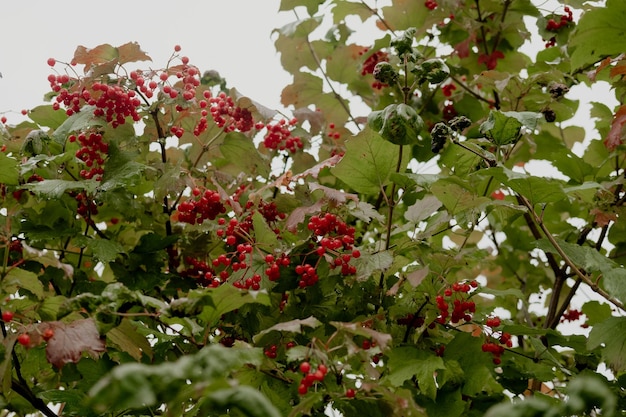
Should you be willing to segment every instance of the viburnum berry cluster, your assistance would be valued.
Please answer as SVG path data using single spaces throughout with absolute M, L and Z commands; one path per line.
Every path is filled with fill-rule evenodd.
M 354 248 L 354 242 L 355 228 L 346 224 L 340 217 L 332 213 L 328 212 L 323 214 L 312 216 L 307 224 L 307 228 L 313 232 L 313 239 L 316 245 L 315 252 L 320 256 L 330 256 L 331 259 L 330 264 L 331 270 L 340 266 L 342 275 L 352 275 L 356 273 L 356 267 L 350 264 L 350 261 L 360 257 L 360 251 Z
M 380 62 L 388 62 L 389 58 L 388 53 L 381 51 L 376 51 L 367 57 L 363 63 L 361 69 L 361 75 L 364 76 L 368 74 L 373 74 L 376 66 Z M 372 84 L 372 88 L 379 90 L 387 86 L 388 85 L 378 80 L 375 80 Z M 360 55 L 364 55 L 368 52 L 370 48 L 366 47 L 360 53 Z
M 203 93 L 208 102 L 209 111 L 215 123 L 226 132 L 234 131 L 247 132 L 251 130 L 255 125 L 252 114 L 249 110 L 235 105 L 233 99 L 224 92 L 220 92 L 217 96 L 213 97 L 208 89 Z M 206 108 L 205 101 L 200 101 L 200 108 Z
M 501 364 L 501 357 L 506 348 L 511 348 L 513 345 L 511 334 L 500 330 L 495 330 L 501 326 L 501 319 L 496 316 L 492 317 L 488 317 L 485 322 L 486 326 L 484 330 L 487 338 L 482 346 L 482 351 L 492 354 L 493 358 L 493 363 L 497 365 Z
M 68 139 L 70 143 L 78 142 L 81 146 L 76 152 L 76 157 L 85 163 L 87 169 L 80 170 L 80 176 L 85 179 L 94 179 L 97 181 L 101 181 L 104 170 L 105 161 L 108 155 L 109 147 L 108 143 L 104 142 L 102 133 L 95 131 L 89 131 L 85 132 L 81 132 L 77 135 L 70 135 Z
M 567 5 L 564 9 L 565 14 L 560 15 L 558 21 L 553 18 L 549 19 L 546 24 L 546 31 L 556 32 L 570 23 L 573 22 L 573 12 Z
M 476 310 L 475 303 L 469 299 L 469 293 L 474 289 L 478 287 L 478 283 L 475 279 L 469 282 L 459 282 L 455 283 L 450 287 L 445 289 L 443 295 L 436 296 L 436 305 L 439 311 L 439 314 L 435 321 L 436 323 L 443 324 L 450 322 L 455 324 L 461 321 L 468 322 L 472 320 L 472 315 Z M 449 311 L 452 306 L 452 312 Z
M 267 149 L 280 150 L 287 150 L 294 153 L 303 148 L 303 143 L 300 137 L 296 136 L 293 136 L 293 128 L 297 123 L 297 118 L 292 118 L 291 120 L 281 119 L 276 122 L 268 123 L 265 127 L 267 131 L 263 139 L 263 144 Z
M 222 199 L 218 192 L 210 189 L 203 191 L 195 187 L 192 191 L 193 198 L 182 202 L 178 205 L 178 220 L 192 225 L 197 224 L 202 224 L 206 219 L 213 220 L 220 215 L 226 213 L 226 207 L 222 201 Z
M 560 31 L 563 27 L 567 27 L 571 23 L 573 23 L 573 12 L 567 5 L 564 9 L 565 14 L 548 19 L 545 26 L 546 31 L 556 33 Z M 556 45 L 556 36 L 553 36 L 545 42 L 545 49 Z
M 430 9 L 428 10 L 433 10 L 437 8 L 438 6 L 438 5 L 437 1 L 433 0 L 426 0 L 424 4 L 426 8 Z
M 312 386 L 317 383 L 321 383 L 324 379 L 329 369 L 323 364 L 319 364 L 314 371 L 309 361 L 305 361 L 300 364 L 299 369 L 304 376 L 300 383 L 298 387 L 298 393 L 301 395 L 305 395 Z

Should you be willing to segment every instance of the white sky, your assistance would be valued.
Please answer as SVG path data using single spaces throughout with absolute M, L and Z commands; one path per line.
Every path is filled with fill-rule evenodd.
M 50 57 L 67 62 L 71 59 L 77 46 L 82 45 L 90 48 L 106 43 L 116 46 L 135 41 L 152 59 L 152 63 L 138 63 L 159 68 L 165 65 L 176 43 L 182 46 L 181 55 L 185 55 L 202 71 L 214 69 L 227 79 L 228 85 L 270 108 L 280 109 L 280 95 L 282 88 L 290 83 L 290 76 L 283 71 L 273 43 L 272 30 L 296 19 L 292 13 L 278 12 L 280 0 L 211 0 L 166 2 L 158 0 L 144 1 L 107 0 L 103 2 L 71 0 L 54 1 L 44 0 L 18 1 L 2 1 L 0 27 L 0 74 L 0 114 L 4 114 L 10 124 L 21 121 L 20 110 L 43 104 L 43 95 L 50 90 L 47 77 L 52 71 L 45 61 Z

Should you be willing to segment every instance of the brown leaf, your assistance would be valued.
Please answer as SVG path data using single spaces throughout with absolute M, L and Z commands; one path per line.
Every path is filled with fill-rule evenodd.
M 299 207 L 293 210 L 289 216 L 286 221 L 286 229 L 294 233 L 297 228 L 297 225 L 303 222 L 307 214 L 318 213 L 323 205 L 323 201 L 320 200 L 311 206 L 305 207 Z
M 596 224 L 600 227 L 608 226 L 611 221 L 617 221 L 617 215 L 614 213 L 610 213 L 604 212 L 598 208 L 594 208 L 589 213 L 595 216 L 594 220 Z
M 101 338 L 94 321 L 91 319 L 81 319 L 68 324 L 58 321 L 42 323 L 39 327 L 40 332 L 44 332 L 50 328 L 53 332 L 53 336 L 48 340 L 46 348 L 46 355 L 49 362 L 60 369 L 67 363 L 77 363 L 81 358 L 84 351 L 95 357 L 100 353 L 105 351 L 105 343 Z
M 615 150 L 616 148 L 624 142 L 624 136 L 622 132 L 624 125 L 626 122 L 626 105 L 622 105 L 617 111 L 611 124 L 611 128 L 606 138 L 603 143 L 608 150 L 611 151 Z

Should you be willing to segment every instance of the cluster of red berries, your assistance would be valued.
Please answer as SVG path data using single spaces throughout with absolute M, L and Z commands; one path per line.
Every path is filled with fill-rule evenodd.
M 442 92 L 445 97 L 451 97 L 454 90 L 456 90 L 456 85 L 453 83 L 449 83 L 444 85 L 441 87 Z
M 88 90 L 83 90 L 83 97 L 88 105 L 95 105 L 94 115 L 104 117 L 114 128 L 125 123 L 127 117 L 131 117 L 134 122 L 139 121 L 141 118 L 137 111 L 141 103 L 135 92 L 118 85 L 109 85 L 101 83 L 94 83 L 92 86 L 94 97 L 88 97 Z
M 227 132 L 234 131 L 246 132 L 251 130 L 255 124 L 251 112 L 248 110 L 235 105 L 232 98 L 222 91 L 217 96 L 213 97 L 210 91 L 204 91 L 204 99 L 199 102 L 202 117 L 201 121 L 202 125 L 196 126 L 196 130 L 201 131 L 206 125 L 206 117 L 209 111 L 213 119 L 217 126 Z M 209 108 L 208 112 L 205 108 Z
M 328 129 L 327 135 L 328 137 L 334 140 L 336 140 L 340 139 L 341 135 L 338 131 L 334 130 L 336 129 L 336 125 L 334 123 L 330 123 L 328 126 L 329 131 Z
M 200 287 L 217 287 L 223 282 L 220 280 L 220 276 L 215 273 L 215 270 L 204 261 L 189 256 L 185 258 L 186 269 L 185 269 L 180 272 L 180 276 L 182 277 L 195 279 Z
M 101 181 L 104 170 L 103 168 L 109 149 L 108 143 L 103 142 L 103 135 L 95 130 L 90 132 L 82 132 L 77 135 L 70 135 L 68 139 L 72 143 L 77 142 L 82 146 L 76 153 L 76 157 L 85 163 L 87 169 L 80 170 L 80 176 L 85 179 L 94 179 L 97 181 Z
M 361 75 L 364 76 L 368 74 L 373 74 L 375 66 L 380 62 L 388 62 L 389 58 L 387 53 L 383 51 L 377 51 L 369 55 L 362 64 Z M 369 51 L 369 48 L 364 48 L 358 55 L 363 55 Z
M 437 8 L 438 7 L 438 3 L 434 0 L 426 0 L 424 4 L 426 8 L 430 9 L 428 10 L 433 10 Z
M 443 119 L 448 122 L 458 115 L 458 113 L 455 107 L 454 108 L 454 103 L 450 101 L 446 101 L 446 102 L 443 107 L 442 111 L 443 115 Z
M 287 150 L 294 153 L 303 148 L 303 144 L 300 137 L 293 135 L 292 129 L 297 123 L 297 119 L 293 118 L 291 120 L 281 119 L 274 123 L 268 123 L 265 127 L 267 131 L 262 142 L 267 149 L 280 150 Z
M 488 70 L 494 70 L 496 67 L 499 59 L 504 59 L 505 57 L 504 53 L 498 50 L 494 50 L 491 54 L 480 54 L 478 57 L 478 64 L 485 64 Z
M 75 192 L 70 192 L 70 195 L 74 197 L 78 204 L 77 210 L 77 214 L 83 217 L 87 218 L 93 215 L 98 214 L 98 207 L 97 203 L 84 192 L 77 193 Z
M 226 208 L 223 203 L 221 197 L 217 191 L 207 189 L 203 193 L 199 188 L 195 188 L 191 191 L 194 198 L 181 202 L 178 206 L 178 220 L 190 224 L 202 224 L 206 219 L 213 220 L 219 215 L 226 213 Z
M 417 316 L 412 313 L 410 313 L 405 316 L 398 318 L 396 321 L 397 324 L 407 326 L 413 328 L 419 328 L 424 325 L 426 319 L 422 316 Z
M 58 75 L 50 74 L 48 78 L 51 88 L 57 95 L 53 104 L 53 109 L 58 110 L 63 105 L 68 116 L 79 112 L 82 106 L 86 104 L 95 107 L 93 115 L 103 117 L 114 127 L 124 124 L 127 117 L 131 117 L 133 121 L 139 121 L 140 117 L 137 110 L 141 103 L 135 92 L 118 85 L 112 85 L 96 82 L 89 89 L 80 85 L 79 80 L 70 78 L 67 74 Z
M 352 265 L 350 265 L 350 261 L 360 257 L 360 251 L 353 248 L 354 240 L 355 228 L 346 224 L 341 218 L 332 213 L 327 213 L 317 216 L 312 216 L 309 221 L 307 227 L 314 235 L 313 239 L 318 246 L 314 251 L 320 256 L 328 255 L 334 258 L 330 264 L 331 270 L 340 266 L 342 275 L 352 275 L 356 273 L 356 268 Z
M 300 364 L 299 368 L 300 372 L 304 374 L 304 376 L 300 383 L 298 387 L 298 393 L 301 395 L 305 395 L 308 391 L 310 387 L 319 382 L 323 381 L 328 371 L 327 367 L 323 364 L 319 364 L 316 370 L 314 370 L 309 362 L 305 361 Z
M 282 268 L 289 266 L 291 262 L 289 258 L 286 254 L 281 254 L 277 259 L 273 254 L 269 254 L 264 257 L 267 266 L 265 272 L 270 281 L 277 281 L 280 277 L 280 272 Z M 286 304 L 288 295 L 284 293 L 283 299 L 281 302 L 282 309 Z
M 455 324 L 461 321 L 469 322 L 472 318 L 472 314 L 475 313 L 475 303 L 467 298 L 472 289 L 479 287 L 477 281 L 473 280 L 471 281 L 462 283 L 458 282 L 453 284 L 451 287 L 444 290 L 444 295 L 437 295 L 436 302 L 439 314 L 435 322 L 441 324 L 445 324 L 449 321 Z M 450 304 L 452 304 L 452 313 L 450 313 Z
M 565 14 L 559 16 L 558 21 L 553 18 L 549 19 L 546 24 L 546 30 L 550 32 L 558 32 L 561 28 L 569 25 L 569 23 L 573 22 L 573 15 L 572 10 L 568 7 L 564 7 Z M 545 48 L 549 48 L 556 45 L 556 36 L 552 36 L 545 44 Z
M 575 309 L 568 309 L 568 311 L 564 312 L 561 318 L 561 322 L 569 321 L 570 322 L 575 321 L 581 318 L 584 314 L 582 311 Z
M 482 351 L 485 352 L 491 353 L 493 357 L 493 363 L 497 365 L 501 364 L 501 357 L 505 350 L 505 348 L 510 348 L 513 346 L 511 334 L 503 331 L 494 331 L 494 329 L 500 326 L 501 322 L 500 317 L 488 317 L 486 321 L 486 326 L 490 328 L 487 333 L 489 338 L 482 344 Z
M 278 355 L 279 350 L 279 346 L 275 344 L 271 344 L 271 345 L 265 347 L 264 350 L 264 355 L 269 358 L 271 359 L 275 359 Z M 285 350 L 289 350 L 297 345 L 294 341 L 290 341 L 286 343 L 285 342 L 284 348 L 285 346 Z
M 564 9 L 565 14 L 561 15 L 558 21 L 552 18 L 547 21 L 546 27 L 546 31 L 557 32 L 563 27 L 574 21 L 573 20 L 573 12 L 567 5 Z

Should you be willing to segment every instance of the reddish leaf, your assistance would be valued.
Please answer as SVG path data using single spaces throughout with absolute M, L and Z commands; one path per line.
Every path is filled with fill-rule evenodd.
M 109 62 L 117 58 L 118 58 L 118 50 L 109 44 L 104 44 L 93 48 L 87 48 L 83 46 L 78 46 L 74 54 L 73 63 L 82 64 L 85 66 L 85 72 L 88 72 L 92 67 Z
M 622 132 L 624 124 L 626 123 L 626 105 L 622 105 L 618 110 L 615 115 L 611 124 L 611 128 L 606 138 L 603 143 L 608 150 L 611 151 L 615 150 L 618 146 L 622 144 L 624 139 L 623 138 L 624 136 Z
M 617 221 L 617 215 L 614 213 L 610 213 L 604 212 L 598 208 L 594 208 L 589 213 L 595 216 L 594 220 L 596 224 L 600 227 L 608 226 L 611 221 Z
M 105 343 L 101 338 L 94 321 L 91 319 L 81 319 L 68 324 L 58 321 L 42 323 L 38 328 L 42 333 L 49 329 L 53 331 L 53 336 L 48 340 L 46 348 L 46 355 L 49 362 L 60 369 L 67 363 L 77 363 L 81 358 L 84 351 L 95 357 L 105 350 Z
M 117 48 L 118 49 L 119 57 L 118 59 L 120 64 L 124 64 L 129 62 L 146 61 L 151 61 L 151 59 L 146 53 L 142 51 L 138 43 L 134 42 L 129 42 Z

